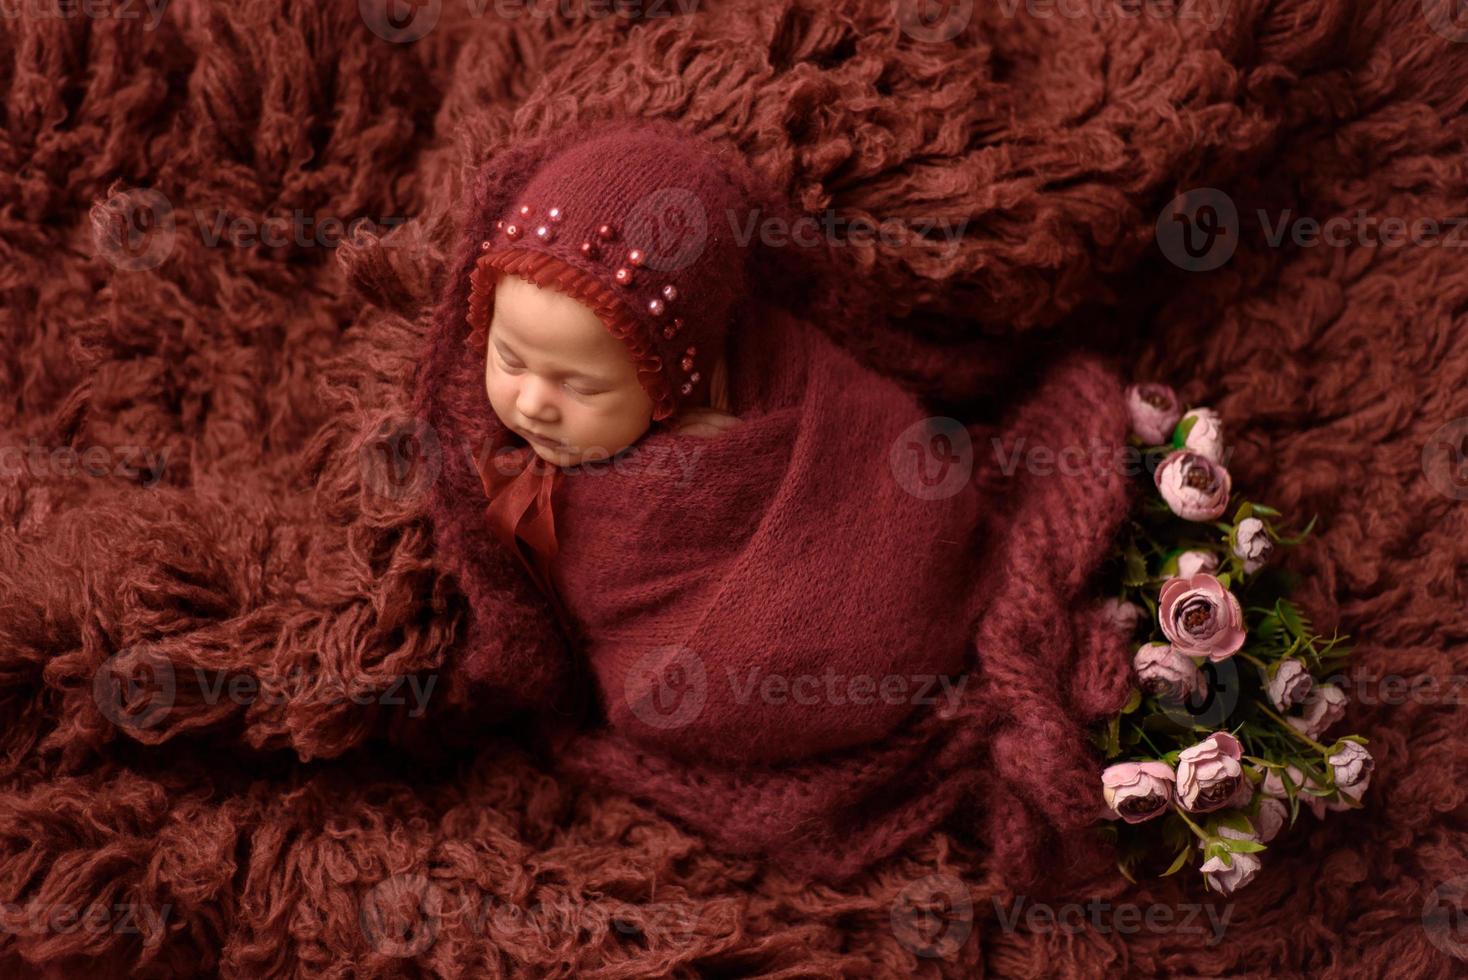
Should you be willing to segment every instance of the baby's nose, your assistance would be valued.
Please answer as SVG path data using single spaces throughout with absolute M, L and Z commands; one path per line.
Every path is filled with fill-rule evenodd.
M 518 393 L 516 407 L 525 417 L 543 421 L 554 421 L 556 413 L 554 393 L 547 381 L 529 376 L 522 384 Z

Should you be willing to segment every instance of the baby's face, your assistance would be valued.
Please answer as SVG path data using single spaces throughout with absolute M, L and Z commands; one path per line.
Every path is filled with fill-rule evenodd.
M 650 426 L 654 404 L 639 383 L 631 354 L 590 309 L 564 294 L 540 288 L 516 276 L 502 275 L 496 285 L 486 363 L 486 390 L 494 412 L 507 427 L 525 437 L 538 456 L 559 467 L 608 458 L 635 442 Z

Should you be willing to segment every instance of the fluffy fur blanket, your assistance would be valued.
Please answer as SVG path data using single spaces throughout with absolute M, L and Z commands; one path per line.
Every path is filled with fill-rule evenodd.
M 364 24 L 364 4 L 177 3 L 157 13 L 143 5 L 28 7 L 0 36 L 0 673 L 0 958 L 6 973 L 182 975 L 1023 975 L 1461 972 L 1463 944 L 1446 915 L 1467 872 L 1461 675 L 1465 658 L 1463 442 L 1468 284 L 1453 231 L 1465 208 L 1463 101 L 1468 47 L 1434 3 L 1301 0 L 1187 6 L 960 4 L 953 22 L 926 22 L 888 4 L 716 3 L 677 17 L 627 17 L 589 5 L 563 17 L 450 2 L 422 5 L 438 22 L 416 43 L 390 42 Z M 887 295 L 888 328 L 829 326 L 843 347 L 956 417 L 1008 426 L 1025 394 L 1070 348 L 1102 349 L 1220 409 L 1235 428 L 1235 482 L 1292 512 L 1320 514 L 1325 531 L 1295 558 L 1310 613 L 1358 642 L 1352 727 L 1369 737 L 1379 766 L 1366 811 L 1301 824 L 1251 888 L 1224 903 L 1175 878 L 1131 888 L 1023 809 L 964 807 L 856 881 L 813 889 L 799 864 L 719 857 L 696 835 L 632 798 L 559 779 L 450 679 L 468 624 L 457 582 L 438 566 L 424 509 L 435 438 L 408 410 L 408 383 L 442 279 L 461 179 L 492 147 L 581 118 L 620 112 L 674 118 L 738 145 L 809 214 L 900 223 L 908 235 L 849 246 L 850 269 Z M 1175 194 L 1207 186 L 1226 193 L 1239 215 L 1235 252 L 1214 271 L 1181 270 L 1156 247 L 1157 218 Z M 1027 911 L 1072 902 L 1160 906 L 1169 926 L 1067 930 Z M 1438 245 L 1381 245 L 1385 220 L 1438 222 Z M 996 855 L 977 846 L 994 824 L 1040 834 Z M 1293 232 L 1341 215 L 1348 230 L 1330 241 Z M 504 628 L 538 622 L 539 608 L 510 604 Z M 1385 678 L 1432 678 L 1406 696 Z M 342 222 L 372 220 L 332 250 Z

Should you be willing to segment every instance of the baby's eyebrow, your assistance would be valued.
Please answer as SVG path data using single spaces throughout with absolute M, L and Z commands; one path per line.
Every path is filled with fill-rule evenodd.
M 553 376 L 568 379 L 574 379 L 581 380 L 610 387 L 615 383 L 610 380 L 578 371 L 564 371 L 560 372 L 552 372 Z M 517 352 L 500 338 L 492 336 L 491 341 L 502 350 L 523 361 Z

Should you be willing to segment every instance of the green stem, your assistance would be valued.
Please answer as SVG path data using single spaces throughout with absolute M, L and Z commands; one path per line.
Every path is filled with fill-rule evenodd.
M 1236 655 L 1253 664 L 1262 670 L 1267 670 L 1267 665 L 1256 657 L 1250 654 L 1241 651 Z
M 1205 842 L 1211 840 L 1211 837 L 1191 819 L 1190 819 L 1180 806 L 1174 804 L 1174 810 L 1197 836 Z
M 1282 729 L 1309 745 L 1324 755 L 1329 751 L 1325 746 L 1310 738 L 1290 724 L 1282 717 L 1263 703 L 1259 703 L 1258 708 L 1276 721 Z

